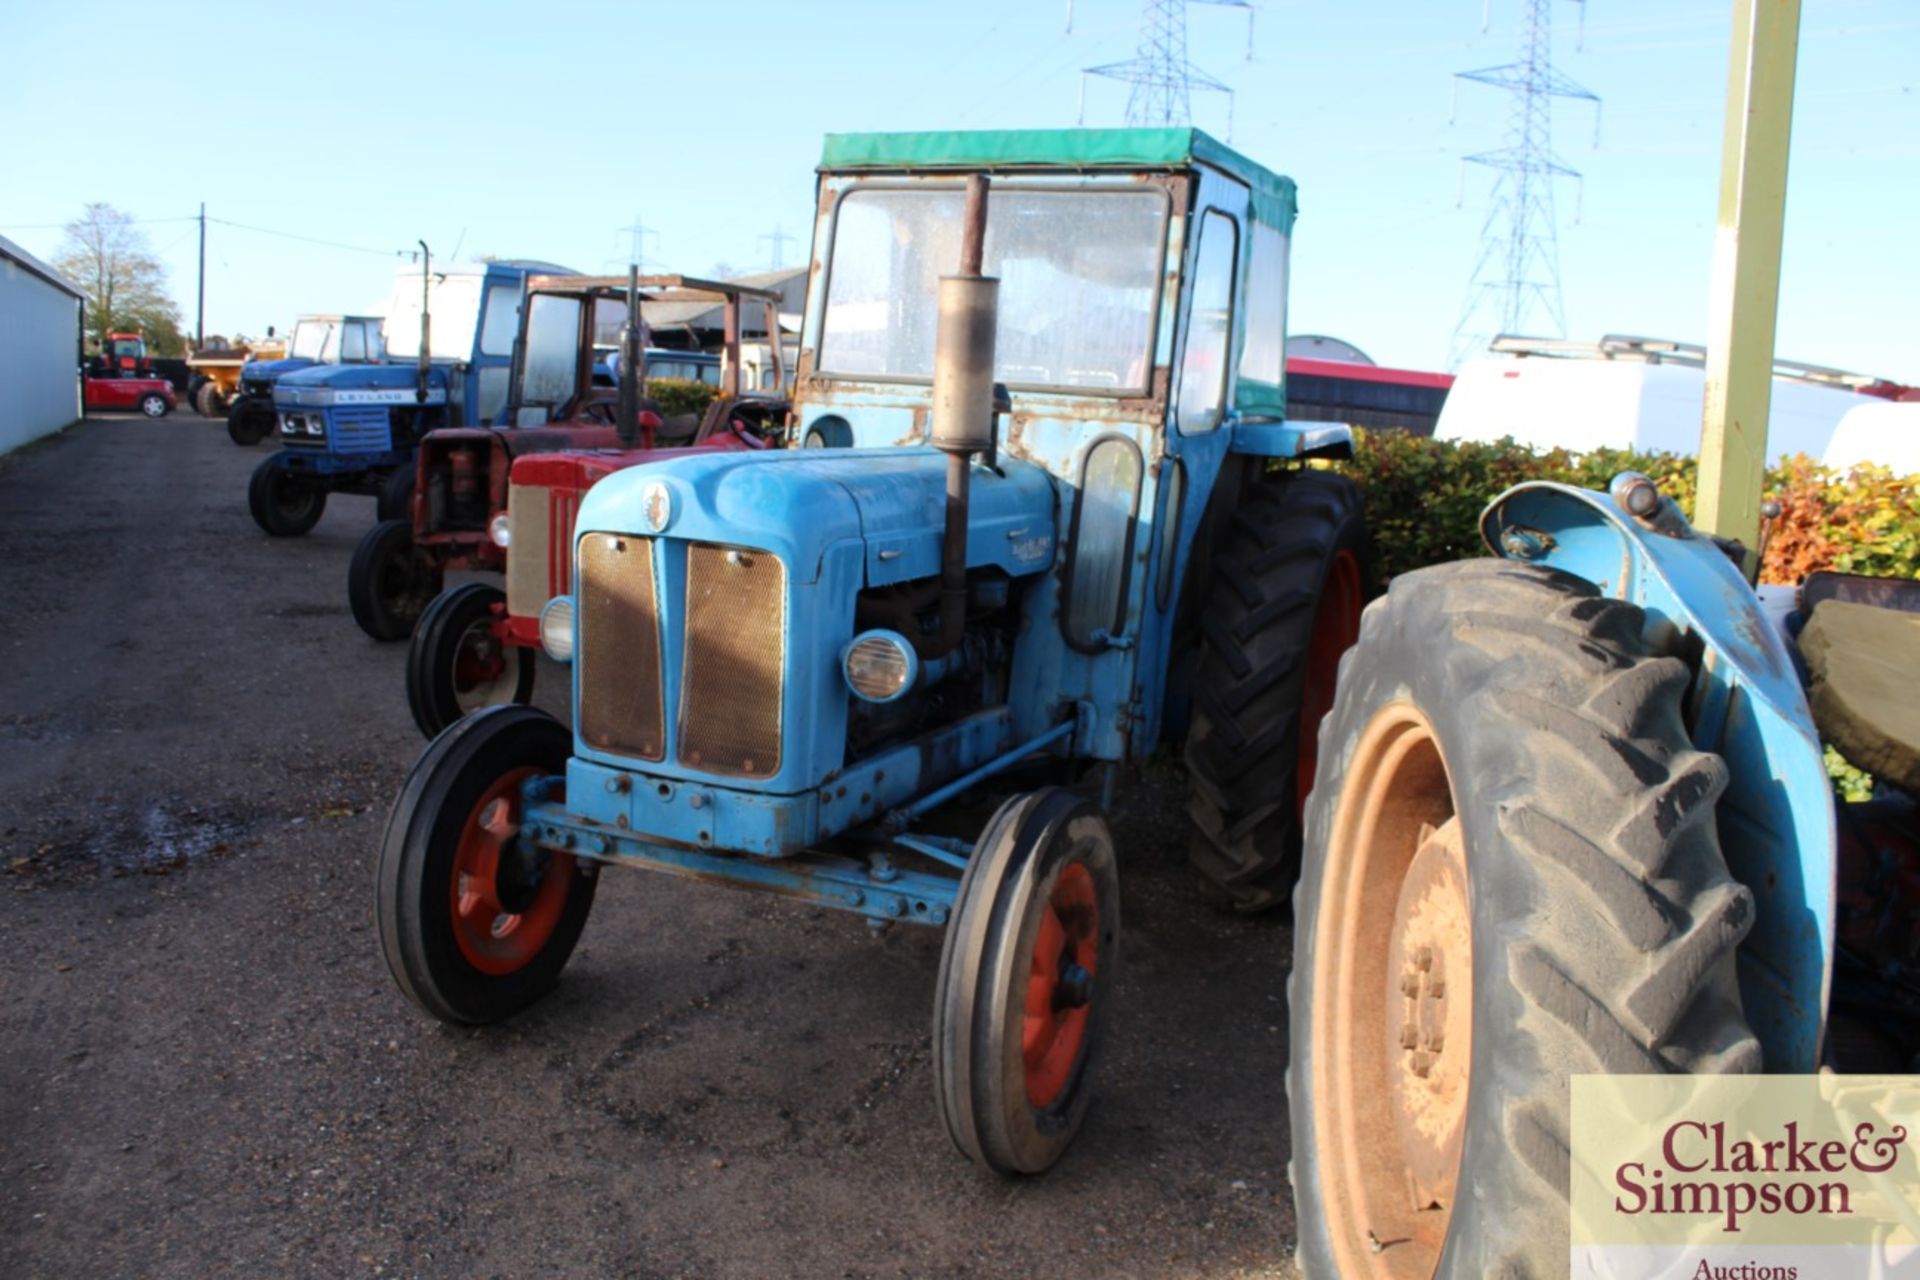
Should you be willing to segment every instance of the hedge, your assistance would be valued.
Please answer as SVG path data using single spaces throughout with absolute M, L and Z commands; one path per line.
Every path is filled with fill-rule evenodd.
M 1603 449 L 1576 454 L 1560 449 L 1537 451 L 1508 439 L 1493 443 L 1445 442 L 1394 431 L 1356 431 L 1355 458 L 1338 466 L 1362 487 L 1383 577 L 1430 564 L 1487 554 L 1478 532 L 1478 517 L 1485 504 L 1507 487 L 1525 480 L 1550 480 L 1601 490 L 1621 470 L 1647 473 L 1691 518 L 1696 490 L 1696 459 L 1672 454 Z M 1798 456 L 1767 472 L 1765 492 L 1783 507 L 1767 541 L 1761 581 L 1795 584 L 1817 569 L 1920 578 L 1920 475 L 1899 477 L 1870 464 L 1839 473 Z
M 648 380 L 646 393 L 657 403 L 662 418 L 684 414 L 702 414 L 716 395 L 715 388 L 703 382 L 685 379 L 654 378 Z
M 1490 554 L 1478 535 L 1478 517 L 1487 502 L 1511 485 L 1526 480 L 1549 480 L 1602 490 L 1619 471 L 1636 470 L 1649 476 L 1692 517 L 1696 493 L 1696 458 L 1608 449 L 1576 454 L 1561 449 L 1536 451 L 1507 439 L 1494 443 L 1449 443 L 1399 432 L 1356 432 L 1355 458 L 1337 465 L 1363 489 L 1382 578 L 1435 563 Z M 1840 473 L 1800 455 L 1766 472 L 1765 494 L 1782 504 L 1766 543 L 1761 582 L 1793 585 L 1819 569 L 1920 579 L 1920 475 L 1896 477 L 1886 468 L 1865 464 Z M 1848 802 L 1870 799 L 1874 780 L 1826 747 L 1826 767 L 1837 792 Z

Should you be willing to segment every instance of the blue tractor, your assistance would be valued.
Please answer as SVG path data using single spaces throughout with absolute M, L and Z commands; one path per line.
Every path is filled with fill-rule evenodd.
M 281 357 L 265 360 L 247 359 L 240 368 L 234 397 L 226 412 L 229 435 L 235 444 L 251 448 L 273 433 L 278 420 L 274 406 L 274 387 L 280 377 L 320 365 L 360 365 L 384 363 L 385 357 L 380 316 L 331 315 L 301 315 Z
M 275 537 L 305 535 L 320 520 L 329 493 L 346 492 L 376 497 L 379 520 L 410 519 L 415 450 L 421 438 L 435 429 L 504 421 L 521 300 L 530 274 L 571 275 L 566 269 L 529 261 L 496 261 L 454 268 L 433 268 L 429 260 L 421 272 L 401 271 L 385 322 L 386 363 L 319 365 L 283 375 L 272 387 L 282 448 L 255 468 L 248 487 L 249 510 L 261 529 Z
M 1105 815 L 1120 773 L 1167 743 L 1183 743 L 1192 780 L 1192 861 L 1215 894 L 1249 911 L 1284 899 L 1300 855 L 1301 778 L 1311 777 L 1313 733 L 1371 584 L 1366 530 L 1356 489 L 1308 460 L 1351 452 L 1345 427 L 1284 421 L 1285 271 L 1296 206 L 1293 183 L 1192 129 L 833 135 L 820 168 L 814 256 L 789 449 L 668 459 L 613 474 L 588 492 L 572 530 L 573 590 L 543 609 L 542 646 L 573 669 L 574 731 L 528 706 L 493 707 L 445 729 L 412 768 L 382 838 L 377 897 L 381 941 L 395 981 L 425 1012 L 453 1023 L 488 1023 L 516 1013 L 551 987 L 582 931 L 602 866 L 630 865 L 796 897 L 877 920 L 946 928 L 933 1018 L 937 1107 L 957 1148 L 995 1171 L 1032 1174 L 1052 1165 L 1083 1121 L 1113 990 L 1120 931 L 1117 851 Z M 984 789 L 1000 802 L 975 839 L 954 838 L 951 800 Z

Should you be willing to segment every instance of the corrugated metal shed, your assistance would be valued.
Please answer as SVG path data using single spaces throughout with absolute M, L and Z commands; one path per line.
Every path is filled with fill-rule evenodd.
M 0 237 L 0 454 L 66 426 L 81 416 L 79 374 L 83 293 L 58 273 L 6 237 Z

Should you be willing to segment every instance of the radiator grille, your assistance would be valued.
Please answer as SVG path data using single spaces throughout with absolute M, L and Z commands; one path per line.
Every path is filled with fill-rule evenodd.
M 506 558 L 506 592 L 508 613 L 526 618 L 538 613 L 552 593 L 547 591 L 553 555 L 566 553 L 568 539 L 552 537 L 550 489 L 535 485 L 510 485 L 508 496 L 509 542 Z
M 694 543 L 688 550 L 684 665 L 678 739 L 679 762 L 702 770 L 753 777 L 770 777 L 780 768 L 784 629 L 784 568 L 777 557 L 769 553 Z
M 659 625 L 651 539 L 602 533 L 587 534 L 579 545 L 580 579 L 577 601 L 577 623 L 581 735 L 593 747 L 654 762 L 664 758 L 664 723 Z
M 335 407 L 326 412 L 333 451 L 337 453 L 384 453 L 392 448 L 387 407 L 382 405 L 351 405 Z

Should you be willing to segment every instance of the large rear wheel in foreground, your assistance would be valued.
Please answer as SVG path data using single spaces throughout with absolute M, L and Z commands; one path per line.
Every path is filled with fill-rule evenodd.
M 524 783 L 539 777 L 558 787 L 572 746 L 569 732 L 542 712 L 516 705 L 471 718 L 434 741 L 416 762 L 387 820 L 377 868 L 376 915 L 383 952 L 396 983 L 421 1009 L 446 1022 L 468 1024 L 496 1022 L 532 1004 L 552 987 L 584 928 L 596 886 L 595 867 L 564 853 L 529 846 L 521 840 Z
M 1296 897 L 1288 1079 L 1300 1268 L 1311 1278 L 1564 1275 L 1568 1256 L 1569 1077 L 1576 1073 L 1757 1071 L 1760 1054 L 1739 1005 L 1733 953 L 1752 922 L 1752 896 L 1726 872 L 1713 817 L 1728 774 L 1718 757 L 1692 750 L 1680 713 L 1687 666 L 1648 651 L 1642 611 L 1567 575 L 1499 561 L 1475 561 L 1404 574 L 1366 618 L 1320 742 L 1320 779 L 1307 806 L 1306 858 Z
M 1109 827 L 1093 804 L 1063 789 L 1046 789 L 1015 797 L 1000 807 L 980 837 L 961 881 L 952 920 L 947 927 L 935 996 L 933 1055 L 937 1102 L 951 1138 L 964 1155 L 1002 1175 L 1040 1173 L 1057 1161 L 1078 1130 L 1091 1100 L 1091 1078 L 1115 974 L 1119 927 L 1118 871 Z
M 499 588 L 487 583 L 465 583 L 437 596 L 422 616 L 409 649 L 406 675 L 408 704 L 421 733 L 431 739 L 459 718 L 490 706 L 531 702 L 537 659 L 531 649 L 504 643 L 499 634 L 497 606 L 504 606 L 505 596 Z
M 1339 659 L 1358 634 L 1360 611 L 1374 590 L 1362 498 L 1352 481 L 1323 471 L 1263 474 L 1248 490 L 1212 563 L 1213 581 L 1202 616 L 1203 640 L 1185 756 L 1191 785 L 1189 858 L 1204 883 L 1243 913 L 1265 910 L 1286 901 L 1300 866 L 1302 804 L 1312 783 L 1317 726 L 1332 704 Z

